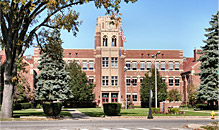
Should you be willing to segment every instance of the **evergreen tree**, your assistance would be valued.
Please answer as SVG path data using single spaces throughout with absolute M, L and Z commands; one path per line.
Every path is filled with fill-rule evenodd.
M 208 101 L 209 103 L 213 103 L 214 101 L 218 101 L 219 90 L 218 87 L 218 66 L 219 66 L 218 62 L 218 58 L 219 54 L 218 49 L 219 42 L 218 29 L 219 21 L 218 23 L 219 14 L 219 10 L 216 15 L 213 15 L 213 19 L 212 17 L 210 23 L 211 27 L 204 30 L 209 33 L 205 34 L 206 38 L 207 36 L 207 40 L 204 40 L 204 43 L 206 43 L 206 45 L 202 47 L 202 51 L 199 53 L 203 55 L 197 60 L 202 62 L 201 63 L 200 69 L 202 71 L 199 73 L 201 81 L 200 86 L 197 92 L 198 92 L 197 96 L 199 100 L 204 101 Z
M 52 34 L 48 38 L 49 43 L 47 44 L 46 45 L 42 51 L 40 62 L 38 65 L 38 69 L 42 72 L 37 76 L 38 81 L 36 85 L 37 86 L 36 91 L 36 99 L 41 100 L 51 101 L 58 100 L 68 100 L 71 95 L 70 87 L 69 85 L 70 77 L 66 71 L 65 68 L 65 63 L 63 59 L 63 50 L 61 46 L 62 42 L 60 38 L 60 33 L 56 30 L 51 33 Z
M 71 87 L 71 91 L 74 96 L 73 99 L 73 101 L 80 102 L 85 101 L 89 102 L 94 100 L 94 97 L 93 90 L 95 86 L 94 84 L 89 82 L 85 72 L 82 71 L 80 66 L 74 61 L 75 62 L 68 64 L 70 65 L 66 67 L 66 69 L 69 73 L 69 75 L 71 78 L 71 82 L 69 84 Z
M 157 72 L 157 92 L 158 98 L 157 97 L 158 105 L 159 107 L 159 102 L 165 101 L 167 97 L 167 88 L 166 83 L 162 81 L 162 77 L 160 75 L 158 71 Z M 145 77 L 144 77 L 142 82 L 140 91 L 141 95 L 140 97 L 142 102 L 146 103 L 149 102 L 149 78 L 147 74 L 145 74 Z M 153 106 L 155 106 L 155 79 L 154 81 L 155 77 L 155 69 L 152 69 L 151 72 L 152 72 L 151 83 L 151 88 L 153 93 L 152 102 Z

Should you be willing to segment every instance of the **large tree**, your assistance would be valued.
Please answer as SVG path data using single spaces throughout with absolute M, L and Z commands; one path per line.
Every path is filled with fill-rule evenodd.
M 167 97 L 167 87 L 165 82 L 163 82 L 162 78 L 159 73 L 159 71 L 157 71 L 157 85 L 158 99 L 158 103 L 162 101 L 165 101 Z M 145 74 L 145 77 L 144 77 L 142 82 L 140 91 L 141 95 L 141 97 L 140 97 L 142 102 L 145 103 L 149 102 L 149 78 L 147 74 Z M 152 104 L 155 105 L 155 79 L 154 81 L 155 77 L 155 69 L 151 69 L 153 70 L 149 70 L 152 72 L 151 81 L 151 86 L 153 94 L 152 100 Z
M 95 85 L 94 84 L 89 82 L 85 72 L 82 71 L 80 66 L 74 61 L 75 62 L 68 64 L 70 65 L 66 67 L 66 69 L 69 73 L 70 78 L 71 76 L 71 81 L 69 85 L 71 86 L 71 91 L 73 96 L 72 100 L 79 103 L 83 101 L 90 102 L 94 100 L 94 96 L 93 91 Z
M 33 41 L 35 36 L 36 41 L 39 41 L 38 37 L 47 33 L 46 30 L 42 31 L 42 27 L 54 29 L 56 28 L 69 30 L 68 31 L 72 31 L 75 36 L 78 31 L 78 25 L 81 23 L 77 21 L 79 15 L 80 14 L 73 10 L 73 6 L 80 5 L 89 2 L 94 2 L 94 5 L 98 8 L 104 7 L 108 13 L 114 17 L 119 11 L 121 0 L 1 0 L 0 7 L 0 19 L 1 23 L 0 40 L 1 47 L 5 49 L 6 57 L 5 69 L 4 74 L 4 86 L 3 95 L 2 114 L 1 114 L 3 118 L 8 118 L 12 117 L 12 113 L 13 95 L 13 90 L 15 85 L 16 84 L 12 82 L 12 78 L 17 75 L 16 67 L 16 63 L 18 59 L 22 57 L 27 48 L 33 45 Z M 137 0 L 123 0 L 127 3 L 131 1 L 131 2 L 135 2 Z M 37 43 L 40 44 L 40 42 Z
M 216 15 L 213 15 L 213 17 L 209 23 L 212 26 L 204 30 L 208 33 L 204 35 L 207 37 L 207 40 L 204 40 L 204 43 L 206 43 L 206 45 L 202 47 L 202 51 L 199 53 L 202 54 L 198 60 L 199 61 L 201 61 L 201 65 L 200 68 L 201 72 L 199 73 L 201 81 L 200 86 L 197 92 L 198 92 L 197 97 L 202 101 L 208 101 L 209 103 L 213 103 L 214 101 L 218 101 L 219 90 L 218 85 L 218 71 L 219 67 L 218 60 L 219 54 L 218 50 L 219 40 L 219 33 L 218 35 L 219 27 L 219 21 L 218 23 L 219 15 L 219 10 Z
M 39 75 L 37 77 L 38 83 L 37 81 L 36 88 L 35 99 L 40 100 L 50 101 L 51 102 L 57 100 L 61 100 L 61 101 L 69 99 L 72 96 L 69 83 L 70 81 L 70 77 L 65 69 L 65 63 L 63 59 L 63 50 L 61 46 L 62 41 L 61 41 L 60 37 L 60 33 L 56 30 L 55 31 L 51 33 L 51 36 L 47 38 L 49 42 L 42 51 L 41 59 L 39 60 L 40 62 L 37 68 L 41 71 Z

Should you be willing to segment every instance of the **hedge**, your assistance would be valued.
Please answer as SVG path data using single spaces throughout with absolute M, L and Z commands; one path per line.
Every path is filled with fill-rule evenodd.
M 55 117 L 60 113 L 62 108 L 62 104 L 60 103 L 45 102 L 44 104 L 43 102 L 43 109 L 44 113 L 48 116 L 55 116 Z
M 110 116 L 118 116 L 120 114 L 121 108 L 121 104 L 119 103 L 105 103 L 104 105 L 103 103 L 104 113 L 105 115 Z

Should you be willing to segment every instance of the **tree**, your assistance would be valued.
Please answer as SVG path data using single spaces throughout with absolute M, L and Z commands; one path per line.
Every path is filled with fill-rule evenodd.
M 75 62 L 68 64 L 70 65 L 66 67 L 66 69 L 69 73 L 70 78 L 71 76 L 71 81 L 69 85 L 71 86 L 71 91 L 73 96 L 72 100 L 81 103 L 83 101 L 90 102 L 94 100 L 94 97 L 93 90 L 95 86 L 94 84 L 89 82 L 85 72 L 82 71 L 80 66 L 74 61 Z
M 192 84 L 189 84 L 188 88 L 187 89 L 188 96 L 189 102 L 190 105 L 194 106 L 197 102 L 196 95 L 197 97 L 197 87 Z
M 166 100 L 167 94 L 167 87 L 165 82 L 163 82 L 162 78 L 157 70 L 157 85 L 158 91 L 157 89 L 158 97 L 158 103 Z M 145 77 L 144 77 L 142 82 L 140 91 L 141 95 L 141 101 L 147 103 L 145 102 L 149 102 L 149 78 L 147 74 L 145 74 Z M 153 91 L 152 103 L 156 102 L 155 101 L 155 95 L 154 97 L 155 93 L 155 69 L 151 69 L 153 70 L 149 70 L 152 72 L 151 83 L 152 93 Z M 154 103 L 153 105 L 155 105 Z
M 1 114 L 3 118 L 8 118 L 12 117 L 12 113 L 13 95 L 13 91 L 15 84 L 11 79 L 17 75 L 16 66 L 18 59 L 22 57 L 27 48 L 31 47 L 33 44 L 34 37 L 37 42 L 38 46 L 41 46 L 41 42 L 40 36 L 48 35 L 46 30 L 49 28 L 52 29 L 65 29 L 72 33 L 76 36 L 80 22 L 78 20 L 79 14 L 71 8 L 77 5 L 81 5 L 88 2 L 94 2 L 96 7 L 99 8 L 104 7 L 108 13 L 114 18 L 119 12 L 121 0 L 27 0 L 2 0 L 0 3 L 0 19 L 1 23 L 0 40 L 1 48 L 5 48 L 6 58 L 5 68 L 4 75 L 4 84 L 2 109 L 2 114 Z M 137 0 L 123 0 L 127 3 L 131 1 L 131 2 L 135 2 Z M 116 18 L 119 20 L 121 18 Z
M 174 89 L 170 90 L 167 94 L 167 100 L 172 101 L 180 101 L 181 99 L 181 97 L 179 91 L 177 89 Z
M 49 43 L 46 46 L 44 50 L 42 50 L 42 53 L 40 61 L 38 68 L 41 72 L 40 73 L 37 77 L 38 81 L 36 85 L 36 88 L 35 99 L 40 100 L 50 101 L 51 102 L 57 100 L 61 100 L 61 101 L 69 99 L 72 96 L 69 84 L 70 80 L 70 76 L 68 74 L 65 69 L 65 63 L 63 59 L 63 50 L 61 46 L 62 41 L 61 41 L 60 37 L 60 33 L 56 30 L 55 31 L 51 33 L 51 37 L 48 38 Z
M 197 92 L 198 93 L 197 96 L 199 100 L 204 101 L 208 101 L 208 103 L 212 103 L 218 101 L 219 90 L 218 85 L 218 68 L 219 70 L 218 58 L 219 54 L 218 50 L 219 40 L 219 36 L 218 32 L 219 24 L 218 20 L 219 18 L 219 10 L 216 15 L 213 15 L 213 17 L 209 23 L 212 26 L 204 30 L 209 33 L 205 34 L 206 38 L 207 36 L 207 40 L 202 41 L 207 44 L 206 45 L 202 47 L 202 51 L 199 53 L 202 54 L 198 60 L 199 61 L 201 61 L 201 65 L 200 68 L 201 72 L 199 73 L 201 82 L 200 85 L 200 86 Z

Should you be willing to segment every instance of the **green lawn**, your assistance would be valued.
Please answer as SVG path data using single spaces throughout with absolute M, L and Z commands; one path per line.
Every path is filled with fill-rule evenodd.
M 150 109 L 146 108 L 136 108 L 134 109 L 121 109 L 120 115 L 123 116 L 147 116 L 148 114 L 148 110 Z M 76 109 L 83 113 L 89 116 L 94 117 L 99 117 L 103 115 L 104 115 L 103 109 L 101 108 L 80 108 Z M 190 111 L 186 111 L 185 114 L 175 114 L 177 115 L 173 114 L 153 114 L 153 116 L 211 116 L 210 113 L 198 112 Z M 219 115 L 217 114 L 216 114 L 217 116 Z
M 15 117 L 26 116 L 46 116 L 43 111 L 42 109 L 23 109 L 21 110 L 17 110 L 13 111 L 13 117 L 14 117 L 17 118 Z M 71 116 L 69 117 L 73 116 L 67 111 L 63 110 L 62 112 L 61 110 L 60 116 Z

